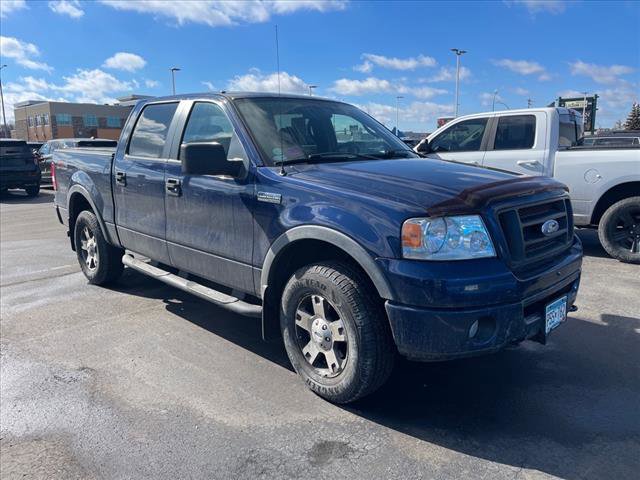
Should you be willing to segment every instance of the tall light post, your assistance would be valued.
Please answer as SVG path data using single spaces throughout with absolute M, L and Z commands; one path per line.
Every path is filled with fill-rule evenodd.
M 495 111 L 495 108 L 496 98 L 498 94 L 498 90 L 496 88 L 494 91 L 492 105 L 492 111 Z
M 454 116 L 456 117 L 458 116 L 459 102 L 459 86 L 460 64 L 460 58 L 463 54 L 467 53 L 467 51 L 454 48 L 450 49 L 456 56 L 456 77 L 455 100 L 455 112 Z
M 313 96 L 313 89 L 316 89 L 317 87 L 317 85 L 308 85 L 309 92 L 309 96 Z
M 170 69 L 172 80 L 172 91 L 174 96 L 176 94 L 175 83 L 175 72 L 180 71 L 181 69 L 177 67 L 172 67 Z
M 396 136 L 400 137 L 399 132 L 399 100 L 405 98 L 402 96 L 396 96 Z
M 4 101 L 2 87 L 1 74 L 0 77 L 0 100 L 2 108 L 2 112 L 4 129 L 4 133 L 9 136 L 9 131 L 7 126 L 6 119 Z M 2 71 L 1 70 L 7 67 L 7 66 L 8 65 L 4 64 L 0 66 L 0 72 Z

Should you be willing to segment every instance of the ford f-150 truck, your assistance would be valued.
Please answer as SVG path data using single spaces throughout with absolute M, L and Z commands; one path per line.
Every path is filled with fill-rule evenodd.
M 131 111 L 116 149 L 67 149 L 54 151 L 53 170 L 57 216 L 66 226 L 81 267 L 90 283 L 103 284 L 115 280 L 126 266 L 236 312 L 261 318 L 264 338 L 281 335 L 292 365 L 313 391 L 334 402 L 350 402 L 374 391 L 388 378 L 398 353 L 412 360 L 437 361 L 493 352 L 528 339 L 543 342 L 573 309 L 580 279 L 582 247 L 573 230 L 571 205 L 565 187 L 553 179 L 515 175 L 446 161 L 426 162 L 377 121 L 349 104 L 317 98 L 243 93 L 222 93 L 180 96 L 142 101 Z
M 625 262 L 640 263 L 640 145 L 588 145 L 582 135 L 582 116 L 574 110 L 549 107 L 481 113 L 459 117 L 434 132 L 414 148 L 425 157 L 451 160 L 500 169 L 527 175 L 543 175 L 553 177 L 569 187 L 576 227 L 597 228 L 602 245 L 612 257 Z

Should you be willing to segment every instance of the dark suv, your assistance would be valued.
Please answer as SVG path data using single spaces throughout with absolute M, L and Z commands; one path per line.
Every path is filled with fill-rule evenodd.
M 41 173 L 38 162 L 31 149 L 24 140 L 2 139 L 0 142 L 0 190 L 3 194 L 8 188 L 17 188 L 24 189 L 29 197 L 33 197 L 38 195 L 40 187 Z

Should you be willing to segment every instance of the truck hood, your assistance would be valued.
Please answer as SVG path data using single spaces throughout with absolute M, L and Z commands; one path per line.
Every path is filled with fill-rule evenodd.
M 564 185 L 550 178 L 516 175 L 506 172 L 442 160 L 419 158 L 408 159 L 370 160 L 316 164 L 301 164 L 290 167 L 289 173 L 291 177 L 321 186 L 356 193 L 364 197 L 372 197 L 405 205 L 409 204 L 424 210 L 429 214 L 451 213 L 476 211 L 492 201 L 520 196 L 525 196 L 548 190 L 567 190 Z

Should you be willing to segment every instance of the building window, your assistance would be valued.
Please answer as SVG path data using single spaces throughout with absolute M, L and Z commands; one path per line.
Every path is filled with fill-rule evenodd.
M 96 115 L 93 115 L 89 114 L 84 116 L 84 122 L 85 126 L 92 127 L 97 127 L 98 125 L 98 120 Z
M 59 125 L 72 125 L 72 118 L 70 114 L 56 114 L 56 118 L 58 126 Z
M 49 115 L 50 114 L 46 113 L 42 115 L 43 125 L 49 125 Z
M 122 118 L 118 117 L 109 116 L 108 118 L 107 116 L 107 126 L 109 127 L 120 128 L 121 126 L 121 119 Z
M 33 117 L 29 116 L 28 119 L 28 125 L 29 127 L 33 127 L 34 126 L 33 123 Z
M 40 116 L 38 115 L 36 115 L 34 116 L 35 126 L 37 126 L 41 125 Z

